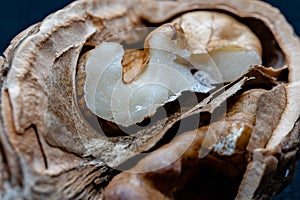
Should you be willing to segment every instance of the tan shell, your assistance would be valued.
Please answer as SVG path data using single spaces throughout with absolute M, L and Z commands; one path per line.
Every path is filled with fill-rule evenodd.
M 138 42 L 144 34 L 143 29 L 132 29 L 132 27 L 145 27 L 149 24 L 162 24 L 185 12 L 196 10 L 214 10 L 231 14 L 249 26 L 261 40 L 265 65 L 273 65 L 273 57 L 277 66 L 287 66 L 289 73 L 287 82 L 266 94 L 266 100 L 262 99 L 258 105 L 261 109 L 262 127 L 269 126 L 264 138 L 252 136 L 247 148 L 249 162 L 236 199 L 250 199 L 262 194 L 269 195 L 269 191 L 264 191 L 260 186 L 263 182 L 265 173 L 271 176 L 277 173 L 276 165 L 283 168 L 288 164 L 288 160 L 294 157 L 297 151 L 296 147 L 299 137 L 298 125 L 297 121 L 300 113 L 299 78 L 300 58 L 299 54 L 300 44 L 291 27 L 278 10 L 261 1 L 238 0 L 234 1 L 224 0 L 157 1 L 139 0 L 110 0 L 106 1 L 90 0 L 79 0 L 25 30 L 13 39 L 5 52 L 4 62 L 0 58 L 2 88 L 1 92 L 0 155 L 0 167 L 4 172 L 0 179 L 0 194 L 7 198 L 17 198 L 40 199 L 46 196 L 50 199 L 68 199 L 83 198 L 102 199 L 104 187 L 112 174 L 110 169 L 139 153 L 151 149 L 181 117 L 175 119 L 138 132 L 132 135 L 111 138 L 99 133 L 84 117 L 79 106 L 82 94 L 76 92 L 82 85 L 78 80 L 82 76 L 79 59 L 85 50 L 104 41 L 127 42 Z M 238 91 L 247 81 L 247 76 L 223 97 L 206 107 L 205 112 L 212 113 L 216 107 Z M 279 95 L 283 98 L 272 102 L 276 109 L 262 109 L 268 99 L 276 99 Z M 263 113 L 277 116 L 277 123 L 269 123 Z M 271 71 L 263 73 L 276 77 L 277 72 Z M 283 61 L 277 59 L 276 53 L 285 56 Z M 273 36 L 276 42 L 274 47 L 267 41 L 273 41 Z M 270 40 L 261 33 L 258 24 Z M 261 131 L 260 127 L 256 126 L 254 131 Z M 263 144 L 255 144 L 259 139 Z

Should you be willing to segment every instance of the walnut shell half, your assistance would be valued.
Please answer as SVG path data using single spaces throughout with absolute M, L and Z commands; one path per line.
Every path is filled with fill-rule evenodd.
M 102 199 L 107 184 L 111 181 L 105 192 L 105 199 L 134 198 L 148 199 L 155 196 L 166 199 L 183 198 L 198 181 L 192 178 L 194 173 L 201 178 L 202 174 L 194 171 L 208 170 L 208 174 L 224 181 L 220 188 L 233 180 L 234 190 L 228 197 L 232 199 L 265 199 L 282 190 L 294 174 L 286 171 L 293 171 L 299 144 L 300 85 L 298 72 L 300 67 L 300 44 L 291 27 L 278 10 L 265 3 L 259 1 L 241 0 L 232 1 L 226 0 L 155 1 L 141 0 L 78 0 L 25 30 L 15 37 L 0 60 L 1 69 L 0 166 L 3 172 L 0 177 L 0 196 L 7 199 Z M 105 42 L 116 42 L 129 46 L 141 42 L 149 32 L 149 27 L 159 26 L 170 22 L 183 14 L 200 10 L 219 12 L 229 15 L 248 27 L 260 41 L 262 50 L 262 66 L 253 67 L 238 79 L 224 85 L 214 85 L 216 89 L 204 94 L 183 93 L 181 97 L 182 109 L 178 109 L 175 101 L 167 103 L 162 108 L 168 111 L 167 116 L 155 120 L 149 125 L 125 129 L 95 116 L 86 108 L 84 97 L 85 72 L 84 67 L 90 50 Z M 153 169 L 151 159 L 155 158 L 159 167 L 162 156 L 157 158 L 155 153 L 178 147 L 178 145 L 185 149 L 165 166 Z M 111 180 L 122 167 L 138 157 L 144 152 L 150 153 L 149 157 L 144 158 L 131 170 L 152 169 L 150 175 L 143 171 L 138 175 L 123 172 Z M 230 130 L 234 127 L 243 127 L 245 135 L 230 141 L 230 131 L 219 135 L 218 123 Z M 252 105 L 254 110 L 240 109 L 245 96 L 251 99 L 247 105 Z M 145 185 L 141 190 L 135 190 L 131 183 Z M 124 183 L 121 197 L 117 195 L 120 183 Z M 195 136 L 193 142 L 188 143 L 191 133 Z M 169 151 L 163 155 L 175 156 Z M 208 190 L 217 190 L 211 185 Z M 133 71 L 140 76 L 140 70 Z M 190 120 L 198 122 L 190 125 Z M 205 199 L 213 199 L 208 194 Z M 230 170 L 233 165 L 236 169 Z M 166 176 L 169 172 L 172 176 Z

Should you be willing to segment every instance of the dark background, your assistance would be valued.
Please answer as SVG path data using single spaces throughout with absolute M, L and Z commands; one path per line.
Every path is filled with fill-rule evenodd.
M 5 1 L 1 1 L 0 10 L 0 56 L 2 53 L 9 44 L 9 41 L 17 34 L 29 26 L 35 23 L 40 21 L 48 15 L 53 12 L 65 6 L 74 0 L 7 0 Z M 280 9 L 282 13 L 286 16 L 287 20 L 292 24 L 297 35 L 300 35 L 300 1 L 292 0 L 264 0 Z M 300 200 L 300 162 L 298 166 L 298 171 L 293 182 L 276 200 Z

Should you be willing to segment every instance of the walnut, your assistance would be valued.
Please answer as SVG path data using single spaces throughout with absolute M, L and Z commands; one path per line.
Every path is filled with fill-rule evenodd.
M 85 89 L 85 98 L 88 108 L 94 113 L 103 119 L 111 121 L 124 126 L 129 126 L 143 121 L 144 118 L 154 115 L 158 107 L 163 105 L 171 99 L 177 98 L 184 91 L 200 92 L 205 93 L 209 92 L 213 88 L 206 85 L 196 77 L 206 75 L 209 80 L 210 84 L 227 82 L 235 80 L 249 69 L 251 65 L 261 64 L 261 46 L 259 40 L 245 25 L 241 24 L 234 19 L 226 15 L 214 12 L 207 12 L 201 11 L 186 14 L 176 19 L 170 23 L 163 25 L 151 32 L 145 40 L 145 49 L 143 55 L 139 49 L 138 59 L 134 56 L 135 63 L 129 72 L 127 63 L 124 68 L 127 71 L 122 74 L 124 64 L 131 57 L 134 51 L 125 54 L 123 47 L 120 44 L 111 42 L 104 42 L 99 45 L 92 51 L 86 60 L 85 70 L 86 74 Z M 232 25 L 232 34 L 228 33 L 228 25 Z M 191 68 L 195 70 L 192 75 Z M 99 60 L 99 57 L 104 57 L 104 59 Z M 124 79 L 130 81 L 125 82 Z
M 198 198 L 211 199 L 228 197 L 228 199 L 266 199 L 279 192 L 288 184 L 293 175 L 299 144 L 300 83 L 298 74 L 300 42 L 287 22 L 278 10 L 260 1 L 197 0 L 182 1 L 110 0 L 106 1 L 78 0 L 25 30 L 15 37 L 0 60 L 1 69 L 0 166 L 3 172 L 0 177 L 0 195 L 5 199 L 168 199 Z

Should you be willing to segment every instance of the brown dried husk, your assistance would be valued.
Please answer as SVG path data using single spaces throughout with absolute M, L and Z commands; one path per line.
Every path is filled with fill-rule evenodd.
M 0 165 L 1 170 L 0 183 L 0 192 L 3 198 L 12 199 L 20 198 L 35 199 L 101 199 L 106 185 L 113 175 L 112 169 L 128 159 L 155 146 L 176 122 L 202 112 L 210 115 L 224 102 L 230 97 L 238 95 L 241 88 L 248 90 L 257 87 L 264 87 L 270 90 L 258 101 L 256 123 L 247 147 L 247 158 L 245 171 L 235 199 L 258 199 L 267 198 L 275 192 L 280 191 L 292 177 L 292 172 L 285 177 L 286 169 L 293 171 L 299 138 L 299 124 L 297 123 L 300 111 L 300 86 L 298 73 L 300 65 L 300 44 L 291 27 L 277 9 L 259 1 L 238 0 L 234 1 L 222 0 L 166 1 L 128 0 L 112 0 L 106 1 L 82 0 L 76 1 L 65 8 L 49 16 L 43 21 L 28 28 L 14 38 L 5 52 L 5 58 L 0 60 L 1 68 L 1 82 Z M 263 49 L 263 61 L 265 66 L 287 67 L 287 69 L 279 72 L 263 69 L 253 75 L 249 75 L 208 96 L 196 107 L 178 115 L 171 116 L 166 124 L 158 122 L 151 127 L 128 136 L 108 137 L 100 133 L 90 124 L 80 106 L 83 100 L 78 88 L 82 87 L 82 73 L 79 62 L 85 50 L 95 46 L 103 41 L 132 42 L 142 39 L 144 27 L 151 25 L 161 25 L 184 13 L 195 10 L 212 10 L 230 14 L 248 26 L 260 38 Z M 251 82 L 251 77 L 258 81 Z M 270 122 L 270 115 L 274 121 Z M 138 27 L 142 29 L 132 29 Z

